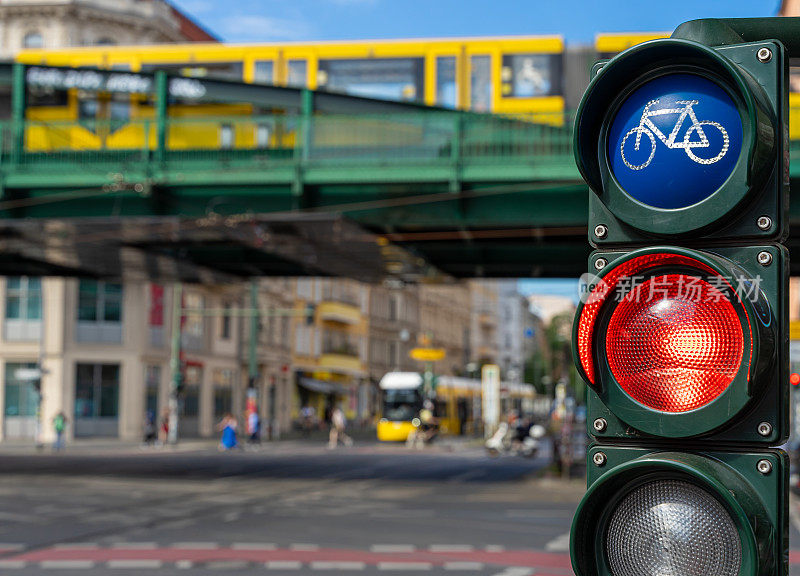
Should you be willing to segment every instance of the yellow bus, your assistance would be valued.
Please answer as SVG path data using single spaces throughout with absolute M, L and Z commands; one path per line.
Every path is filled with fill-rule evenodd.
M 424 379 L 422 374 L 414 372 L 388 372 L 379 383 L 382 394 L 382 412 L 377 427 L 378 441 L 406 441 L 410 433 L 420 425 L 419 417 L 425 398 L 423 389 Z M 433 400 L 440 433 L 452 435 L 475 434 L 481 429 L 481 381 L 472 379 L 449 376 L 438 376 Z M 521 413 L 532 413 L 536 392 L 531 384 L 501 382 L 501 409 L 504 414 L 513 409 Z

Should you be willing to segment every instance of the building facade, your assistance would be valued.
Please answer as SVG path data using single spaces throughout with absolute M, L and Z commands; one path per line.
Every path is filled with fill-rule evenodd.
M 5 0 L 0 5 L 0 58 L 10 58 L 23 49 L 39 48 L 50 49 L 68 47 L 123 44 L 128 45 L 200 41 L 217 43 L 218 39 L 168 2 L 163 0 Z
M 465 283 L 450 285 L 419 285 L 420 329 L 418 343 L 424 338 L 431 346 L 445 349 L 445 358 L 434 363 L 432 368 L 435 374 L 461 376 L 467 374 L 467 367 L 471 358 L 471 347 L 470 330 L 472 318 L 470 309 L 471 303 L 469 286 Z

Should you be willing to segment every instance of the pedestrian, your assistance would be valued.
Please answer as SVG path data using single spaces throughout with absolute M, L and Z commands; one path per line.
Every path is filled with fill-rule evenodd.
M 162 411 L 158 434 L 158 442 L 161 446 L 165 446 L 168 443 L 170 419 L 170 411 L 168 407 L 165 407 Z
M 302 424 L 302 433 L 303 437 L 309 437 L 311 432 L 316 414 L 315 409 L 309 405 L 305 405 L 301 410 Z
M 251 409 L 247 417 L 248 444 L 260 444 L 260 419 L 256 409 Z
M 148 446 L 155 444 L 157 437 L 157 429 L 155 419 L 155 413 L 151 410 L 147 410 L 143 424 L 143 443 Z
M 217 430 L 221 431 L 221 438 L 220 449 L 227 451 L 237 448 L 237 437 L 236 432 L 238 424 L 236 418 L 231 413 L 227 413 L 222 419 L 217 426 Z
M 52 421 L 56 437 L 53 447 L 54 452 L 60 452 L 64 447 L 64 436 L 67 423 L 67 418 L 63 411 L 59 411 L 54 417 Z
M 353 440 L 345 433 L 346 423 L 346 419 L 343 410 L 337 406 L 331 411 L 331 423 L 328 448 L 333 449 L 337 447 L 340 442 L 346 446 L 350 446 L 353 444 Z

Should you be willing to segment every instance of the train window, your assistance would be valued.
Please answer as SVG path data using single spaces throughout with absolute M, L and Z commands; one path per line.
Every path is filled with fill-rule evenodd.
M 234 142 L 234 135 L 233 126 L 230 124 L 220 124 L 220 149 L 229 149 L 233 148 Z
M 503 96 L 513 98 L 528 98 L 552 95 L 560 93 L 560 88 L 558 80 L 560 76 L 560 59 L 558 55 L 542 54 L 505 54 L 502 59 L 501 83 Z
M 86 95 L 80 94 L 78 104 L 78 116 L 79 120 L 94 120 L 98 117 L 99 103 L 95 94 L 90 95 Z
M 44 87 L 29 86 L 26 95 L 26 102 L 28 107 L 57 107 L 66 106 L 68 102 L 68 94 L 66 90 L 60 90 Z
M 377 58 L 373 59 L 335 59 L 319 61 L 318 83 L 320 87 L 343 92 L 354 95 L 395 100 L 422 101 L 424 94 L 424 81 L 423 76 L 424 62 L 423 58 Z
M 288 70 L 287 85 L 294 87 L 305 87 L 307 84 L 307 64 L 306 60 L 288 60 Z
M 791 92 L 800 93 L 800 59 L 796 59 L 792 58 L 789 62 L 789 88 Z
M 268 123 L 259 123 L 256 128 L 256 146 L 259 148 L 268 148 L 270 143 L 270 139 L 272 131 L 272 126 Z
M 436 57 L 436 103 L 439 105 L 452 108 L 456 108 L 457 102 L 456 69 L 456 56 Z
M 491 106 L 492 92 L 491 69 L 491 56 L 487 55 L 478 55 L 470 57 L 470 103 L 471 109 L 481 112 L 489 111 Z
M 220 79 L 241 81 L 243 77 L 243 64 L 239 61 L 231 62 L 194 62 L 189 65 L 185 63 L 152 63 L 142 65 L 142 72 L 151 72 L 157 70 L 162 70 L 188 77 L 198 78 L 211 77 Z
M 270 61 L 256 61 L 254 67 L 254 82 L 270 84 L 274 82 L 274 66 L 273 61 L 269 60 Z

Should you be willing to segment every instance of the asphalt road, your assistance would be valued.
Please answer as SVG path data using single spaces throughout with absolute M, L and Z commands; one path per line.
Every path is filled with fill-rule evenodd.
M 582 490 L 582 482 L 539 478 L 546 458 L 488 457 L 479 449 L 408 451 L 404 447 L 364 444 L 331 452 L 318 445 L 291 442 L 270 445 L 257 452 L 221 453 L 208 449 L 179 452 L 129 449 L 59 455 L 0 454 L 0 574 L 321 574 L 469 574 L 491 576 L 565 576 L 572 573 L 567 555 L 569 525 Z

